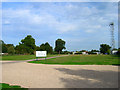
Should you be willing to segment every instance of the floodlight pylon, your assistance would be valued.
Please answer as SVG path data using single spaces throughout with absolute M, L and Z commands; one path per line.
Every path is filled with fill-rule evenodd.
M 115 43 L 114 36 L 114 23 L 113 22 L 109 24 L 110 28 L 111 36 L 111 49 L 112 51 L 115 47 Z

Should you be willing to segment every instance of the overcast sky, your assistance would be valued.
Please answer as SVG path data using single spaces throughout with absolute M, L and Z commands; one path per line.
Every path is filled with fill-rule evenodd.
M 55 40 L 59 38 L 60 38 L 66 41 L 66 50 L 74 51 L 79 50 L 84 50 L 82 49 L 88 50 L 95 49 L 99 49 L 100 45 L 101 44 L 105 43 L 110 45 L 111 40 L 109 23 L 114 21 L 115 27 L 114 25 L 115 31 L 115 36 L 116 48 L 118 48 L 118 3 L 116 2 L 76 2 L 78 3 L 72 2 L 44 2 L 22 2 L 24 3 L 18 2 L 3 2 L 2 5 L 2 38 L 5 43 L 10 44 L 18 45 L 20 41 L 28 35 L 32 35 L 32 36 L 35 40 L 38 46 L 43 43 L 48 42 L 54 49 L 55 45 Z

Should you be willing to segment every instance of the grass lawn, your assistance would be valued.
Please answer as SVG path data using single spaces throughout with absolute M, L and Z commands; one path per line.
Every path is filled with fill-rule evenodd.
M 36 59 L 36 56 L 34 55 L 9 55 L 7 56 L 2 56 L 2 60 L 25 60 Z M 59 55 L 49 55 L 46 57 L 50 57 L 57 56 Z
M 118 61 L 119 56 L 118 58 L 118 56 L 104 55 L 69 55 L 71 56 L 59 57 L 45 60 L 33 61 L 29 61 L 29 63 L 44 64 L 54 64 L 69 65 L 111 65 L 115 64 L 116 65 L 120 64 Z
M 16 88 L 18 90 L 22 90 L 20 89 L 25 90 L 29 90 L 26 88 L 21 88 L 21 86 L 15 85 L 11 85 L 4 83 L 0 83 L 0 85 L 2 89 L 3 90 L 7 89 L 6 90 L 8 89 L 6 88 L 11 88 L 13 90 L 13 88 Z

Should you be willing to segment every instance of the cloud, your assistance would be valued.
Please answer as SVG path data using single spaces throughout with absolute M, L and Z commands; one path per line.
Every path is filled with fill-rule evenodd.
M 75 4 L 66 4 L 65 6 L 58 8 L 54 5 L 51 5 L 52 8 L 52 6 L 56 8 L 56 9 L 50 10 L 52 11 L 46 12 L 50 9 L 46 10 L 36 10 L 38 11 L 37 14 L 33 8 L 33 10 L 27 9 L 17 9 L 15 10 L 11 9 L 3 10 L 3 14 L 6 14 L 3 17 L 11 19 L 12 22 L 18 24 L 18 25 L 21 24 L 31 25 L 32 26 L 43 25 L 43 24 L 55 29 L 58 33 L 62 33 L 72 31 L 74 31 L 80 28 L 81 28 L 85 29 L 85 25 L 87 25 L 87 28 L 96 30 L 96 29 L 100 28 L 100 25 L 98 24 L 106 23 L 104 22 L 108 23 L 108 19 L 110 16 L 113 20 L 117 15 L 118 14 L 105 13 L 107 10 L 101 12 L 101 10 L 99 10 L 95 7 L 94 6 L 90 7 L 82 6 L 82 7 Z M 59 13 L 59 15 L 57 16 L 53 15 L 53 13 L 51 14 L 50 12 Z M 63 16 L 63 17 L 59 18 L 61 17 L 58 16 Z M 100 15 L 103 14 L 102 16 Z M 63 15 L 62 13 L 63 11 Z M 86 31 L 88 31 L 87 29 Z M 61 12 L 58 12 L 59 11 Z M 21 28 L 21 25 L 20 26 Z M 24 28 L 24 25 L 23 26 Z
M 93 33 L 95 31 L 93 30 L 86 30 L 87 33 Z
M 26 4 L 24 3 L 23 7 L 20 8 L 20 5 L 20 4 L 17 5 L 18 8 L 16 8 L 16 6 L 12 6 L 4 8 L 3 9 L 3 27 L 4 31 L 3 36 L 4 34 L 8 36 L 10 36 L 6 34 L 6 32 L 10 32 L 11 36 L 13 32 L 20 35 L 25 34 L 32 34 L 37 37 L 43 38 L 45 38 L 41 40 L 45 41 L 45 39 L 49 42 L 51 38 L 48 37 L 53 37 L 52 39 L 60 37 L 63 38 L 69 38 L 71 40 L 72 45 L 75 44 L 77 45 L 77 41 L 79 43 L 84 43 L 87 41 L 94 40 L 95 38 L 100 41 L 102 42 L 102 40 L 108 42 L 109 36 L 108 38 L 109 32 L 109 24 L 111 21 L 115 23 L 115 30 L 117 30 L 117 14 L 118 16 L 117 9 L 117 3 L 82 3 L 69 3 L 47 3 L 43 2 L 45 3 L 32 3 Z M 96 42 L 97 44 L 97 41 L 93 41 Z M 86 39 L 83 38 L 87 37 L 86 38 Z M 74 39 L 74 40 L 72 39 L 73 37 Z M 69 40 L 67 39 L 68 41 L 69 43 Z M 73 47 L 71 46 L 70 46 L 71 48 Z
M 85 1 L 81 0 L 51 0 L 53 1 L 49 0 L 18 0 L 20 1 L 16 0 L 2 0 L 2 2 L 119 2 L 119 0 L 83 0 Z
M 10 25 L 10 21 L 6 20 L 2 23 L 5 25 Z
M 9 9 L 11 10 L 3 10 L 3 14 L 5 14 L 5 16 L 3 16 L 4 24 L 6 24 L 10 23 L 11 20 L 12 24 L 16 24 L 20 26 L 17 27 L 21 26 L 19 27 L 29 26 L 27 25 L 35 26 L 42 25 L 46 25 L 50 27 L 55 29 L 58 33 L 62 33 L 67 32 L 73 30 L 75 30 L 77 26 L 78 25 L 76 25 L 69 23 L 63 22 L 59 22 L 56 17 L 49 14 L 46 14 L 42 15 L 33 13 L 29 10 L 13 10 Z M 5 19 L 8 18 L 9 18 L 10 21 L 9 22 Z

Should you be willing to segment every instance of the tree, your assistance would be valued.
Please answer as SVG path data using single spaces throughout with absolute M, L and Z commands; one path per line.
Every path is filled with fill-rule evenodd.
M 64 54 L 69 54 L 70 52 L 66 50 L 66 51 L 61 52 Z
M 78 51 L 81 52 L 87 52 L 87 50 L 80 50 L 82 51 Z
M 48 42 L 46 42 L 45 45 L 45 49 L 48 53 L 52 53 L 53 51 L 52 47 L 50 46 Z
M 0 47 L 2 47 L 2 53 L 7 53 L 7 47 L 5 43 L 3 42 L 5 41 L 0 40 Z
M 105 44 L 101 44 L 100 47 L 100 52 L 104 54 L 110 54 L 110 49 L 111 47 L 109 45 Z
M 39 51 L 40 47 L 38 46 L 36 46 L 36 51 Z
M 15 49 L 15 53 L 18 54 L 24 54 L 28 53 L 25 45 L 21 44 L 17 45 L 16 45 Z
M 15 52 L 15 50 L 13 46 L 10 46 L 8 49 L 8 54 L 14 54 Z
M 17 54 L 21 54 L 20 51 L 21 53 L 21 49 L 19 45 L 16 45 L 15 50 L 16 55 Z
M 59 55 L 60 53 L 63 49 L 67 49 L 65 47 L 65 41 L 61 39 L 57 39 L 55 42 L 55 51 L 58 52 L 59 52 Z
M 8 53 L 8 52 L 14 54 L 14 52 L 15 50 L 13 50 L 14 49 L 14 45 L 13 44 L 5 44 L 4 41 L 0 40 L 0 45 L 2 45 L 2 53 Z M 11 50 L 13 50 L 13 53 L 11 52 Z M 8 50 L 9 49 L 9 50 Z M 10 52 L 9 51 L 10 51 Z
M 99 50 L 93 50 L 89 51 L 93 53 L 94 52 L 99 52 Z
M 99 52 L 99 50 L 93 50 L 93 49 L 87 53 L 90 54 L 98 54 L 95 52 Z
M 12 44 L 6 44 L 7 48 L 12 47 L 10 46 L 14 47 L 14 45 Z
M 45 44 L 41 44 L 40 47 L 39 51 L 40 50 L 41 51 L 45 51 Z
M 47 53 L 52 53 L 53 51 L 52 46 L 50 46 L 50 45 L 47 41 L 45 44 L 41 44 L 39 50 L 42 51 L 47 51 Z
M 16 49 L 16 53 L 23 54 L 34 54 L 35 49 L 36 49 L 35 41 L 34 37 L 33 39 L 31 35 L 26 35 L 28 36 L 21 40 L 22 41 L 18 44 L 20 45 L 17 45 L 15 49 Z
M 120 48 L 118 48 L 118 51 L 117 53 L 120 57 Z
M 3 44 L 5 44 L 3 40 L 0 40 L 0 45 Z

